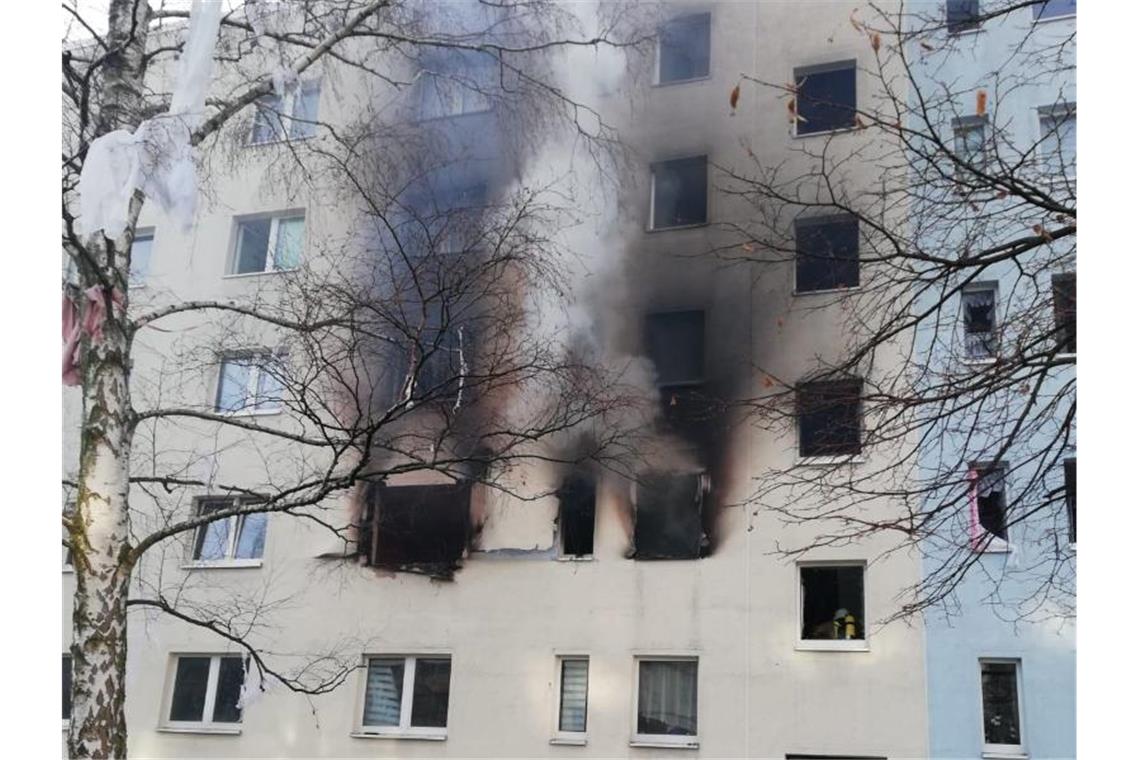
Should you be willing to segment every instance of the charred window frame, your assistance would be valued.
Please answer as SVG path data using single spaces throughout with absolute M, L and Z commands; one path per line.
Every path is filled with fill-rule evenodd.
M 651 164 L 650 230 L 654 231 L 703 225 L 708 222 L 708 164 L 706 155 L 661 161 Z
M 359 530 L 359 552 L 370 565 L 429 574 L 440 577 L 449 577 L 463 558 L 471 534 L 470 517 L 471 483 L 465 482 L 450 484 L 394 486 L 374 485 L 369 488 Z
M 978 362 L 990 361 L 997 358 L 999 351 L 997 315 L 998 293 L 998 284 L 994 282 L 972 284 L 963 288 L 961 298 L 964 354 L 967 361 Z
M 798 565 L 800 635 L 797 647 L 803 649 L 830 649 L 867 650 L 865 586 L 866 566 L 865 562 L 806 562 Z
M 383 393 L 386 403 L 399 403 L 405 400 L 415 403 L 454 405 L 458 403 L 469 374 L 468 348 L 473 342 L 469 331 L 463 324 L 450 324 L 441 327 L 437 322 L 414 331 L 410 329 L 392 340 L 388 352 L 390 359 L 385 369 L 386 383 Z
M 633 559 L 643 560 L 697 559 L 706 554 L 710 543 L 704 527 L 703 507 L 709 484 L 705 473 L 643 473 L 633 485 L 634 517 Z
M 862 395 L 863 383 L 860 379 L 803 382 L 797 387 L 796 398 L 800 457 L 804 459 L 859 456 L 862 452 L 862 418 L 863 412 Z
M 976 551 L 1006 551 L 1008 547 L 1008 513 L 1007 494 L 1008 468 L 1004 462 L 979 462 L 972 465 L 969 472 L 969 489 L 971 544 Z
M 799 294 L 858 287 L 860 283 L 859 242 L 859 224 L 856 216 L 844 214 L 822 217 L 798 219 L 795 224 L 796 247 L 795 292 Z
M 216 565 L 257 567 L 262 564 L 267 531 L 268 514 L 264 512 L 234 515 L 201 525 L 196 530 L 189 560 L 192 567 Z M 195 515 L 202 516 L 214 512 L 236 508 L 246 504 L 253 504 L 253 500 L 229 497 L 202 497 L 195 502 Z
M 451 668 L 451 656 L 446 654 L 388 655 L 366 656 L 362 687 L 360 715 L 355 734 L 365 736 L 385 736 L 443 740 L 447 737 Z
M 1077 285 L 1075 272 L 1053 275 L 1052 282 L 1053 303 L 1054 311 L 1054 322 L 1057 350 L 1063 354 L 1076 354 L 1077 348 Z
M 854 59 L 830 63 L 796 68 L 793 74 L 796 86 L 795 109 L 795 136 L 804 136 L 853 129 L 856 125 L 857 92 L 856 87 L 857 69 Z
M 660 28 L 658 40 L 658 59 L 657 84 L 662 85 L 680 83 L 707 78 L 710 72 L 711 34 L 711 12 L 678 17 L 667 22 Z
M 238 655 L 182 654 L 173 656 L 165 726 L 170 729 L 201 730 L 212 732 L 238 733 L 243 711 L 239 704 L 241 690 L 245 679 L 246 659 Z
M 993 755 L 1025 756 L 1025 743 L 1022 731 L 1023 721 L 1021 691 L 1021 661 L 1017 659 L 996 659 L 984 658 L 979 661 L 981 680 L 981 699 L 983 734 L 983 751 L 987 756 Z
M 596 514 L 596 480 L 590 473 L 573 473 L 563 481 L 557 493 L 559 504 L 559 525 L 561 556 L 568 559 L 589 559 L 593 557 Z
M 1064 460 L 1064 478 L 1065 500 L 1069 531 L 1069 542 L 1075 545 L 1077 541 L 1077 462 L 1076 457 Z
M 957 35 L 965 32 L 978 31 L 981 27 L 979 0 L 946 0 L 946 27 L 949 35 Z
M 654 746 L 668 745 L 694 748 L 698 746 L 698 719 L 699 659 L 695 657 L 665 656 L 640 656 L 635 659 L 635 721 L 633 743 Z

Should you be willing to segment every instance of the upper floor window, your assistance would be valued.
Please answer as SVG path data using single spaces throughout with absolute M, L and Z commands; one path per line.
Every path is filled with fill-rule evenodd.
M 136 287 L 144 284 L 149 272 L 150 262 L 154 238 L 154 234 L 152 230 L 137 232 L 132 243 L 130 257 L 129 286 Z
M 707 476 L 701 473 L 683 474 L 645 473 L 640 476 L 634 490 L 634 557 L 638 559 L 698 559 L 708 545 L 703 522 L 703 500 L 708 487 Z
M 707 223 L 707 156 L 697 156 L 654 163 L 651 167 L 652 178 L 651 189 L 651 213 L 650 228 L 656 230 Z
M 969 471 L 971 518 L 971 536 L 973 547 L 978 550 L 1005 550 L 1008 535 L 1007 528 L 1006 468 L 1004 463 L 992 462 L 974 464 Z
M 698 658 L 654 658 L 644 657 L 637 660 L 637 707 L 635 741 L 657 744 L 673 744 L 681 746 L 695 746 L 697 741 L 698 713 Z
M 174 681 L 171 691 L 168 719 L 170 727 L 201 728 L 232 728 L 242 720 L 242 709 L 239 705 L 240 694 L 245 677 L 244 657 L 224 655 L 186 655 L 176 657 Z
M 825 565 L 809 564 L 799 566 L 801 614 L 801 641 L 864 641 L 866 637 L 864 611 L 864 566 L 860 564 L 829 564 Z M 844 645 L 836 648 L 848 648 L 854 645 Z
M 963 338 L 966 358 L 970 360 L 988 360 L 996 357 L 998 352 L 997 329 L 996 321 L 997 283 L 975 283 L 964 288 L 961 296 L 962 306 Z
M 1077 461 L 1074 457 L 1064 461 L 1064 477 L 1065 499 L 1069 528 L 1069 542 L 1075 544 L 1077 541 Z
M 584 741 L 587 728 L 588 684 L 589 657 L 565 656 L 559 658 L 560 681 L 556 738 L 564 739 L 576 739 Z
M 558 522 L 561 541 L 561 553 L 563 557 L 587 558 L 593 556 L 596 506 L 596 484 L 594 478 L 587 473 L 574 472 L 564 480 L 557 492 L 559 503 L 559 513 Z
M 248 274 L 292 270 L 299 267 L 305 240 L 305 215 L 296 213 L 286 213 L 238 220 L 234 251 L 231 257 L 230 274 Z
M 984 170 L 986 163 L 986 133 L 988 121 L 988 116 L 967 116 L 955 118 L 954 123 L 954 148 L 956 157 L 963 163 L 978 170 Z M 965 167 L 956 166 L 956 175 L 963 180 L 971 179 L 970 173 Z
M 857 455 L 862 452 L 861 434 L 862 422 L 862 380 L 819 381 L 800 384 L 797 389 L 796 398 L 799 433 L 799 452 L 801 457 L 838 456 Z
M 956 34 L 977 29 L 981 26 L 979 6 L 979 0 L 946 0 L 946 21 L 947 29 L 950 34 Z
M 1052 276 L 1052 284 L 1055 330 L 1057 350 L 1061 353 L 1075 354 L 1077 350 L 1077 300 L 1076 273 L 1065 273 Z
M 659 61 L 658 72 L 658 82 L 662 84 L 685 81 L 709 76 L 711 20 L 711 13 L 701 13 L 673 19 L 662 26 L 660 31 L 658 54 Z
M 1076 15 L 1076 0 L 1044 0 L 1033 5 L 1033 15 L 1035 20 L 1044 20 L 1063 17 L 1072 16 Z
M 284 96 L 273 94 L 265 96 L 258 101 L 249 138 L 249 144 L 259 144 L 280 141 L 287 139 L 304 139 L 315 135 L 320 96 L 320 82 L 308 82 L 287 90 Z
M 980 661 L 981 675 L 981 691 L 983 715 L 983 751 L 987 757 L 994 755 L 1024 757 L 1025 747 L 1021 731 L 1021 702 L 1019 692 L 1020 660 L 994 660 L 984 659 Z
M 424 59 L 418 87 L 418 115 L 420 119 L 445 118 L 486 111 L 491 107 L 490 93 L 496 85 L 497 61 L 490 54 L 477 51 L 449 50 L 433 52 Z
M 646 318 L 646 334 L 647 352 L 654 365 L 659 386 L 698 384 L 704 381 L 704 312 L 699 310 L 652 313 Z
M 368 657 L 360 731 L 367 734 L 397 735 L 446 738 L 449 701 L 451 658 L 445 654 L 428 656 Z
M 72 669 L 72 657 L 68 654 L 62 654 L 62 719 L 67 722 L 71 716 Z
M 412 568 L 438 575 L 446 576 L 456 567 L 464 555 L 471 530 L 470 519 L 470 483 L 454 483 L 450 484 L 407 486 L 375 486 L 367 499 L 359 530 L 359 549 L 371 565 L 398 568 Z
M 284 392 L 284 356 L 268 351 L 229 354 L 221 359 L 215 410 L 224 413 L 265 413 L 276 412 L 281 408 Z
M 794 73 L 796 88 L 796 110 L 795 131 L 798 136 L 853 128 L 856 123 L 856 61 L 849 60 L 814 66 L 795 68 Z
M 256 561 L 263 557 L 268 515 L 263 512 L 224 517 L 200 526 L 196 532 L 192 555 L 192 559 L 197 562 Z M 232 509 L 241 505 L 242 501 L 236 498 L 219 497 L 200 499 L 197 504 L 197 514 L 201 516 Z
M 1044 171 L 1049 175 L 1058 177 L 1065 176 L 1072 178 L 1075 176 L 1077 112 L 1075 104 L 1063 104 L 1039 109 L 1040 142 L 1038 148 Z
M 804 293 L 856 287 L 860 284 L 859 257 L 859 226 L 857 217 L 848 215 L 798 219 L 795 225 L 796 251 L 795 289 L 797 293 Z

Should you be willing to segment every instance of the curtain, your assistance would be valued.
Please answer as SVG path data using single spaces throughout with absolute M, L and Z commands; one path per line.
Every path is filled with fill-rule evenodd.
M 558 731 L 577 732 L 584 732 L 586 728 L 587 695 L 588 687 L 588 659 L 566 659 L 562 661 L 561 686 L 561 702 Z
M 697 663 L 693 661 L 641 661 L 639 665 L 638 734 L 696 735 L 697 721 Z
M 294 269 L 299 266 L 303 244 L 305 221 L 303 217 L 278 219 L 277 237 L 274 253 L 274 270 L 287 270 Z
M 403 659 L 373 659 L 369 661 L 363 720 L 363 726 L 399 726 L 405 665 Z

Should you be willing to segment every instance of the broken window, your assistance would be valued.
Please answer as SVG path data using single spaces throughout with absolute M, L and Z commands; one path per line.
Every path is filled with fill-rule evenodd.
M 587 557 L 593 554 L 595 522 L 596 496 L 596 486 L 593 477 L 586 474 L 575 473 L 568 477 L 562 484 L 557 493 L 559 501 L 559 525 L 561 536 L 562 556 Z
M 1020 703 L 1018 691 L 1019 661 L 999 661 L 981 660 L 981 684 L 983 716 L 984 751 L 1019 755 L 1023 750 L 1024 745 L 1020 731 Z
M 698 659 L 652 659 L 644 658 L 638 660 L 637 721 L 636 739 L 646 741 L 667 741 L 673 743 L 690 743 L 697 734 L 697 677 Z
M 561 657 L 560 662 L 560 686 L 558 720 L 558 734 L 566 738 L 566 735 L 576 735 L 583 738 L 587 728 L 588 681 L 589 658 L 585 657 Z
M 438 735 L 444 734 L 447 724 L 451 663 L 449 656 L 411 656 L 407 657 L 372 657 L 368 659 L 361 730 L 367 733 Z
M 979 534 L 982 530 L 1003 541 L 1007 539 L 1007 512 L 1005 475 L 1007 470 L 1003 463 L 974 464 L 971 470 L 970 477 L 972 482 L 971 497 L 974 518 L 976 522 L 974 533 L 977 539 L 977 548 L 984 548 L 986 543 Z
M 799 433 L 799 454 L 803 457 L 857 455 L 861 452 L 862 380 L 843 380 L 839 381 L 821 381 L 801 384 L 797 390 L 797 398 Z
M 72 659 L 70 654 L 62 654 L 62 719 L 66 721 L 70 719 L 71 715 L 72 668 Z
M 377 486 L 372 489 L 360 531 L 360 550 L 372 565 L 406 569 L 420 569 L 433 574 L 449 574 L 462 558 L 470 533 L 470 483 L 441 485 L 399 486 Z
M 699 474 L 647 474 L 642 476 L 636 485 L 634 539 L 634 556 L 638 559 L 695 559 L 701 556 L 708 544 L 702 521 L 702 506 L 707 487 L 707 476 Z
M 856 105 L 856 72 L 855 61 L 850 60 L 815 66 L 797 68 L 794 72 L 796 87 L 796 134 L 804 135 L 851 128 L 855 127 Z
M 1069 528 L 1069 542 L 1075 544 L 1077 540 L 1077 475 L 1076 458 L 1064 460 L 1065 499 Z
M 800 566 L 802 617 L 801 639 L 806 640 L 863 640 L 865 636 L 864 601 L 864 567 L 860 565 L 830 565 L 826 566 Z
M 176 667 L 168 721 L 173 724 L 188 724 L 206 725 L 218 723 L 229 724 L 241 722 L 242 712 L 238 702 L 245 675 L 245 664 L 241 656 L 181 656 L 176 658 Z
M 1075 273 L 1067 273 L 1052 276 L 1055 329 L 1057 350 L 1062 353 L 1076 354 L 1077 346 L 1077 311 L 1076 302 L 1077 294 Z
M 709 76 L 710 51 L 711 13 L 702 13 L 673 19 L 662 26 L 659 39 L 659 61 L 658 82 L 662 84 L 678 82 Z
M 859 259 L 859 229 L 857 217 L 849 215 L 822 218 L 797 220 L 795 227 L 796 239 L 796 291 L 800 293 L 844 288 L 857 287 L 860 282 Z
M 705 223 L 707 219 L 707 156 L 697 156 L 654 163 L 651 167 L 652 176 L 651 229 L 664 229 Z
M 962 293 L 962 309 L 964 349 L 966 358 L 970 360 L 986 360 L 996 357 L 998 352 L 996 320 L 997 287 L 996 283 L 981 283 L 967 287 Z
M 646 318 L 646 342 L 647 352 L 655 367 L 658 386 L 669 386 L 699 384 L 704 381 L 704 311 L 679 311 L 651 314 Z
M 947 29 L 950 34 L 959 34 L 963 32 L 977 29 L 981 26 L 979 7 L 979 0 L 946 0 L 946 21 Z
M 250 514 L 230 516 L 199 526 L 196 533 L 192 557 L 195 562 L 222 562 L 236 560 L 256 560 L 263 557 L 268 514 L 261 512 Z M 198 502 L 197 514 L 203 516 L 215 512 L 232 509 L 241 505 L 243 501 L 233 498 L 206 498 Z

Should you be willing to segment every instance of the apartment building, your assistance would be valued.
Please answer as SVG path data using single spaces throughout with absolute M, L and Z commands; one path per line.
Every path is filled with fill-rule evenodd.
M 727 224 L 754 213 L 749 204 L 721 190 L 720 168 L 792 160 L 795 145 L 826 140 L 851 146 L 864 139 L 849 109 L 870 98 L 872 49 L 839 3 L 689 3 L 667 6 L 652 56 L 628 56 L 621 79 L 596 100 L 634 155 L 620 177 L 615 220 L 600 255 L 621 289 L 600 294 L 608 318 L 597 326 L 608 344 L 648 363 L 674 451 L 634 478 L 595 468 L 555 475 L 538 467 L 530 478 L 558 488 L 530 500 L 414 466 L 322 505 L 318 516 L 354 524 L 348 549 L 317 522 L 277 513 L 221 521 L 155 547 L 138 569 L 140 593 L 175 598 L 243 625 L 281 670 L 316 669 L 351 650 L 359 666 L 325 694 L 300 695 L 280 686 L 248 691 L 243 648 L 211 631 L 146 609 L 131 613 L 127 710 L 131 753 L 149 757 L 573 757 L 698 757 L 871 758 L 927 756 L 929 739 L 925 668 L 938 665 L 919 627 L 881 624 L 922 571 L 915 555 L 887 553 L 888 537 L 812 551 L 795 560 L 774 553 L 780 545 L 806 540 L 810 525 L 792 526 L 750 501 L 756 482 L 772 469 L 860 466 L 892 455 L 861 445 L 858 396 L 847 386 L 807 386 L 784 427 L 756 426 L 731 403 L 710 415 L 710 403 L 762 396 L 765 376 L 808 380 L 819 357 L 840 351 L 847 326 L 827 299 L 859 282 L 858 235 L 833 220 L 800 220 L 847 250 L 843 266 L 825 271 L 795 262 L 727 265 L 705 252 L 739 241 Z M 134 308 L 199 299 L 287 298 L 290 272 L 361 240 L 361 223 L 328 176 L 294 176 L 277 150 L 323 139 L 311 120 L 338 125 L 373 94 L 360 91 L 360 78 L 332 66 L 248 115 L 235 129 L 232 148 L 211 152 L 194 226 L 184 233 L 146 207 L 134 253 Z M 410 195 L 452 214 L 494 203 L 524 171 L 501 113 L 479 90 L 497 83 L 480 72 L 478 55 L 395 61 L 413 84 L 374 107 L 407 114 L 411 126 L 452 150 Z M 290 415 L 274 379 L 274 332 L 188 312 L 136 337 L 133 389 L 138 404 L 186 405 L 273 423 Z M 304 463 L 284 443 L 256 446 L 244 430 L 186 418 L 142 427 L 136 448 L 152 462 L 177 463 L 188 481 L 246 483 L 252 491 L 288 481 Z M 205 487 L 176 498 L 141 487 L 132 490 L 132 518 L 139 526 L 212 509 L 240 497 Z M 824 109 L 802 94 L 796 120 L 761 87 L 730 105 L 729 95 L 745 73 L 770 82 L 800 81 L 801 94 L 820 90 Z M 440 329 L 443 361 L 421 368 L 446 385 L 464 365 L 465 337 Z M 65 396 L 65 469 L 77 467 L 78 398 Z M 883 496 L 863 508 L 889 516 L 898 506 Z M 875 181 L 875 166 L 853 169 L 849 182 Z M 64 641 L 70 630 L 70 582 L 65 580 Z M 442 158 L 428 149 L 411 162 Z

